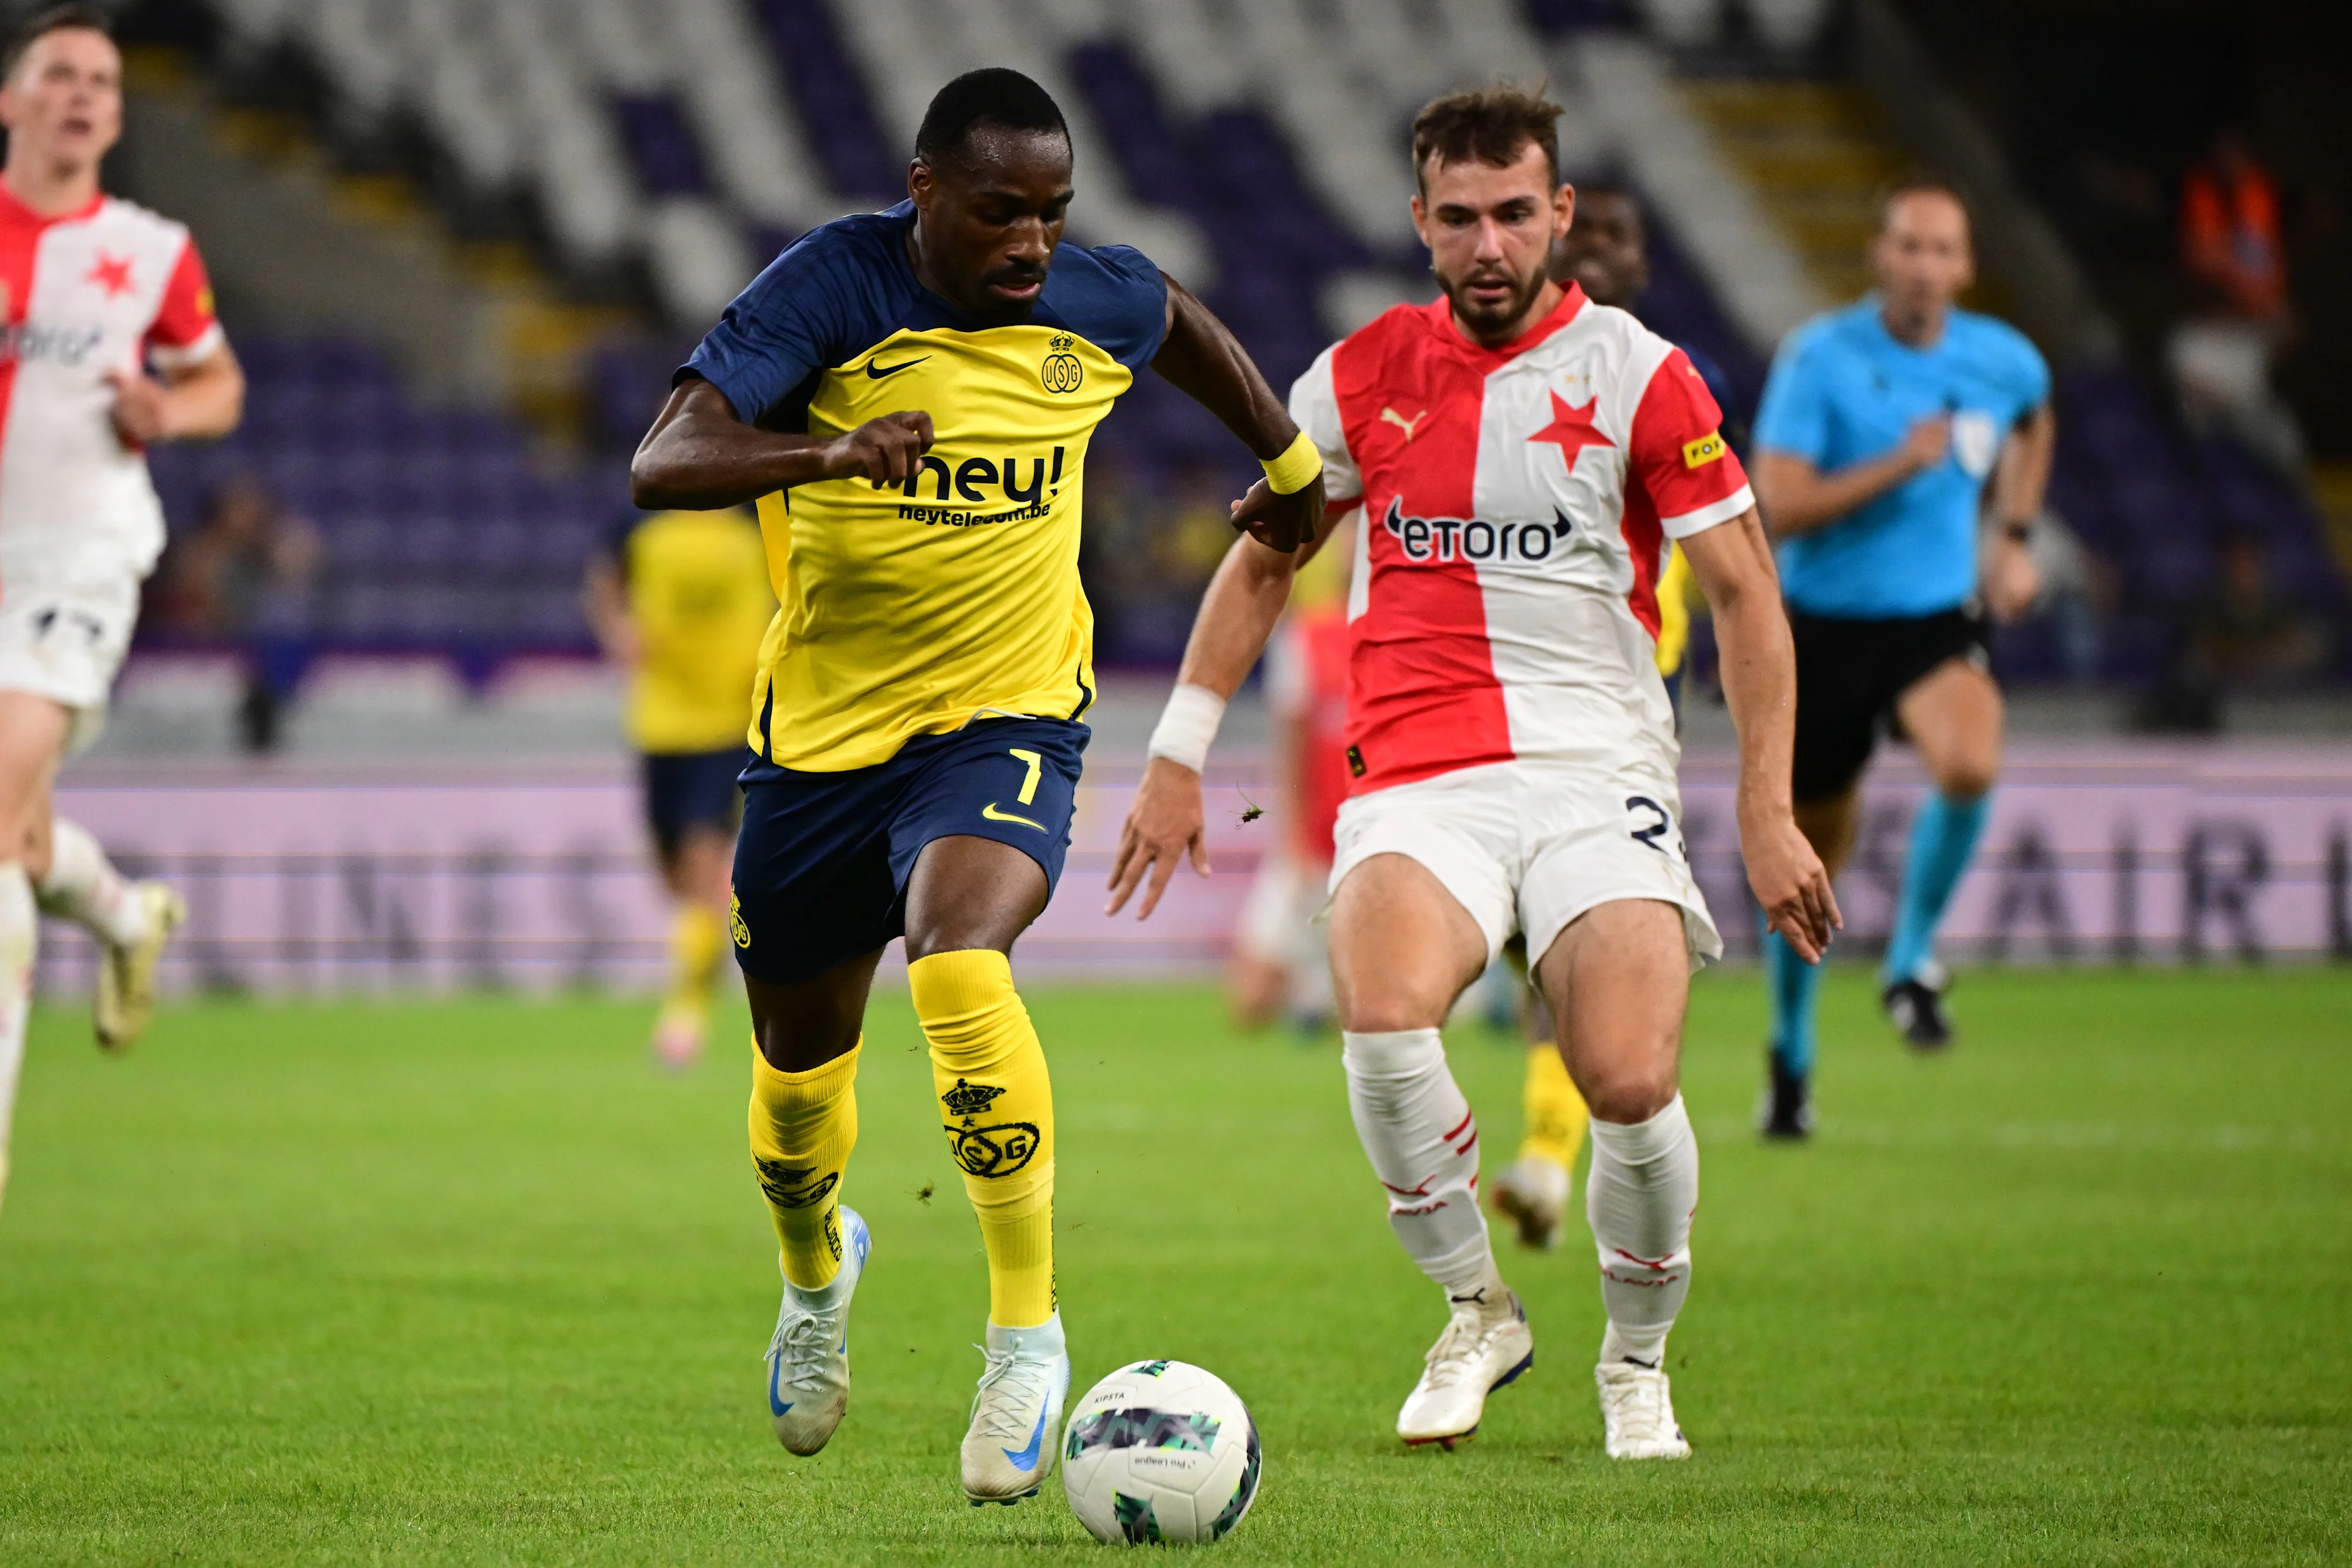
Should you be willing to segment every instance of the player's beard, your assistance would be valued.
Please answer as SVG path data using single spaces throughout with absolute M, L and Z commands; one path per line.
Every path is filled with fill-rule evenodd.
M 1477 268 L 1465 278 L 1454 279 L 1437 273 L 1438 280 L 1457 319 L 1474 334 L 1483 338 L 1496 336 L 1522 319 L 1546 285 L 1546 272 L 1541 258 L 1527 274 L 1514 278 L 1498 268 Z M 1501 306 L 1488 306 L 1469 292 L 1470 285 L 1507 279 L 1515 285 Z

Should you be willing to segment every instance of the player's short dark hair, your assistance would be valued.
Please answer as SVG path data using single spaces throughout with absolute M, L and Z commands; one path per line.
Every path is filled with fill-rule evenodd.
M 974 129 L 986 124 L 1021 132 L 1052 132 L 1068 140 L 1067 123 L 1054 99 L 1037 82 L 1020 72 L 1005 68 L 984 68 L 964 73 L 947 83 L 931 100 L 918 132 L 915 147 L 916 157 L 934 168 L 960 153 Z
M 52 33 L 67 30 L 88 30 L 113 39 L 112 24 L 105 13 L 88 4 L 61 4 L 47 6 L 29 16 L 10 34 L 4 53 L 0 53 L 0 81 L 11 77 L 34 44 Z
M 1647 227 L 1647 214 L 1641 195 L 1632 185 L 1612 174 L 1577 180 L 1575 186 L 1579 204 L 1596 198 L 1614 198 L 1627 203 L 1633 210 L 1636 219 Z
M 1914 171 L 1904 174 L 1885 187 L 1879 195 L 1877 233 L 1885 233 L 1896 204 L 1913 195 L 1935 195 L 1944 197 L 1958 206 L 1972 236 L 1975 228 L 1975 215 L 1967 195 L 1957 184 L 1942 176 L 1925 171 Z
M 1442 164 L 1474 161 L 1506 169 L 1517 162 L 1530 142 L 1543 151 L 1554 186 L 1559 181 L 1558 119 L 1563 109 L 1545 97 L 1540 89 L 1530 90 L 1500 82 L 1486 88 L 1452 93 L 1431 101 L 1416 115 L 1412 128 L 1412 148 L 1417 185 L 1433 156 Z

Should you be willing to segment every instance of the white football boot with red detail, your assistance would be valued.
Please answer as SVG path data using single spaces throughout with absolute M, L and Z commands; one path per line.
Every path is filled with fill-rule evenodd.
M 1627 1360 L 1596 1365 L 1595 1375 L 1605 1427 L 1605 1447 L 1609 1458 L 1620 1459 L 1680 1459 L 1689 1458 L 1693 1450 L 1681 1431 L 1674 1413 L 1668 1378 L 1662 1368 Z
M 1488 1393 L 1514 1381 L 1532 1365 L 1532 1337 L 1517 1295 L 1496 1279 L 1473 1296 L 1450 1298 L 1453 1310 L 1446 1328 L 1426 1355 L 1424 1371 L 1400 1411 L 1398 1435 L 1410 1445 L 1437 1442 L 1451 1449 L 1456 1441 L 1475 1435 Z

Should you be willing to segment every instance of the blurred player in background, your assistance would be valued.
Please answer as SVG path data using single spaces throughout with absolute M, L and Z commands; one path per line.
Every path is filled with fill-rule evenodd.
M 1678 1086 L 1680 1039 L 1691 970 L 1721 949 L 1679 836 L 1674 715 L 1655 668 L 1655 583 L 1669 539 L 1681 540 L 1722 627 L 1724 687 L 1740 737 L 1739 832 L 1752 888 L 1776 926 L 1817 953 L 1838 919 L 1825 872 L 1790 818 L 1787 790 L 1794 673 L 1771 558 L 1739 460 L 1721 440 L 1719 410 L 1687 358 L 1632 318 L 1548 277 L 1551 247 L 1570 231 L 1575 194 L 1558 179 L 1556 104 L 1502 87 L 1435 100 L 1415 120 L 1413 218 L 1444 295 L 1428 307 L 1399 306 L 1319 357 L 1293 390 L 1293 412 L 1321 449 L 1338 504 L 1361 500 L 1347 722 L 1352 792 L 1337 822 L 1330 942 L 1351 1111 L 1401 1245 L 1446 1297 L 1448 1319 L 1396 1421 L 1402 1438 L 1450 1444 L 1476 1431 L 1487 1394 L 1532 1364 L 1532 1337 L 1517 1298 L 1497 1272 L 1477 1197 L 1476 1121 L 1447 1064 L 1439 1026 L 1515 930 L 1524 932 L 1575 1083 L 1593 1112 L 1588 1204 L 1608 1320 L 1595 1375 L 1611 1458 L 1684 1458 L 1663 1349 L 1688 1288 L 1698 1152 Z M 1257 658 L 1287 596 L 1296 557 L 1238 541 L 1205 598 L 1113 865 L 1115 907 L 1146 883 L 1145 913 L 1202 831 L 1200 773 L 1211 735 L 1187 710 L 1215 712 Z
M 242 409 L 244 380 L 219 325 L 203 265 L 184 226 L 101 193 L 100 161 L 121 133 L 121 59 L 98 11 L 68 5 L 38 13 L 17 32 L 0 64 L 0 123 L 9 133 L 0 180 L 0 308 L 6 331 L 0 372 L 0 1183 L 5 1183 L 5 1133 L 19 1073 L 41 910 L 81 923 L 101 944 L 93 1028 L 101 1046 L 120 1050 L 140 1037 L 152 1016 L 156 963 L 185 907 L 168 887 L 123 879 L 88 831 L 52 814 L 51 791 L 61 759 L 94 739 L 135 624 L 141 586 L 164 543 L 163 518 L 142 454 L 156 440 L 218 437 L 235 427 Z
M 1924 180 L 1897 186 L 1885 200 L 1870 254 L 1880 289 L 1853 306 L 1820 317 L 1792 333 L 1776 357 L 1756 422 L 1757 487 L 1775 537 L 1798 658 L 1799 692 L 1793 789 L 1800 823 L 1833 873 L 1847 862 L 1855 838 L 1859 779 L 1882 729 L 1912 743 L 1933 786 L 1912 831 L 1895 927 L 1879 978 L 1885 1015 L 1914 1048 L 1939 1049 L 1951 1039 L 1934 951 L 1937 930 L 1985 827 L 2002 745 L 2002 700 L 1990 670 L 1985 622 L 2021 614 L 2039 591 L 2029 542 L 2055 450 L 2049 371 L 2025 336 L 1998 320 L 1954 307 L 1974 275 L 1969 212 L 1952 187 Z M 1769 931 L 1763 940 L 1772 1020 L 1763 1128 L 1771 1136 L 1801 1138 L 1808 1131 L 1819 971 Z M 1979 582 L 1979 516 L 1989 495 L 1998 532 Z
M 651 1048 L 664 1064 L 681 1068 L 699 1058 L 706 1035 L 711 989 L 726 954 L 731 865 L 741 798 L 738 778 L 749 758 L 744 742 L 761 640 L 776 608 L 757 520 L 742 508 L 711 511 L 671 511 L 626 517 L 589 567 L 584 596 L 590 623 L 607 655 L 630 675 L 625 723 L 629 742 L 640 754 L 646 816 L 664 879 L 674 901 L 670 984 L 655 1027 Z
M 1351 515 L 1297 574 L 1288 607 L 1266 651 L 1265 694 L 1273 734 L 1276 779 L 1267 812 L 1276 840 L 1263 857 L 1242 914 L 1228 974 L 1228 999 L 1235 1020 L 1246 1026 L 1263 1025 L 1285 1010 L 1302 1031 L 1326 1026 L 1332 1006 L 1325 926 L 1318 918 L 1327 903 L 1336 816 L 1348 792 L 1345 731 L 1349 552 L 1356 519 Z
M 1031 1497 L 1052 1469 L 1070 1373 L 1054 1275 L 1055 1120 L 1045 1056 L 1013 979 L 1010 948 L 1045 907 L 1065 860 L 1092 700 L 1092 617 L 1077 569 L 1084 460 L 1093 430 L 1147 363 L 1204 405 L 1266 465 L 1239 520 L 1286 552 L 1312 539 L 1324 513 L 1319 459 L 1234 337 L 1197 300 L 1132 248 L 1061 244 L 1073 171 L 1068 130 L 1051 96 L 1019 72 L 987 68 L 959 77 L 933 97 L 918 134 L 907 204 L 823 226 L 794 243 L 740 295 L 686 365 L 632 468 L 640 505 L 704 509 L 757 500 L 783 602 L 761 651 L 731 928 L 754 1019 L 751 1154 L 779 1239 L 786 1289 L 767 1361 L 769 1406 L 777 1438 L 796 1454 L 816 1453 L 837 1428 L 847 1402 L 846 1314 L 871 1239 L 839 1192 L 856 1133 L 856 1078 L 866 1001 L 886 943 L 904 936 L 912 1003 L 931 1050 L 935 1106 L 979 1220 L 990 1276 L 983 1370 L 960 1458 L 963 1489 L 975 1504 Z
M 1523 1139 L 1517 1157 L 1495 1181 L 1489 1199 L 1496 1210 L 1515 1224 L 1521 1245 L 1542 1250 L 1556 1246 L 1565 1225 L 1574 1167 L 1590 1116 L 1554 1038 L 1554 1022 L 1538 989 L 1529 984 L 1524 998 L 1523 1019 L 1528 1040 L 1523 1096 Z M 1549 273 L 1556 283 L 1577 283 L 1594 304 L 1632 310 L 1650 281 L 1646 224 L 1638 200 L 1629 189 L 1607 181 L 1589 181 L 1576 188 L 1572 227 L 1554 247 Z M 1687 557 L 1670 541 L 1668 563 L 1656 586 L 1658 621 L 1654 661 L 1677 710 L 1690 636 L 1694 588 Z M 1678 344 L 1724 413 L 1723 436 L 1736 451 L 1744 446 L 1744 428 L 1732 411 L 1737 405 L 1727 377 L 1702 352 Z M 1525 973 L 1524 938 L 1514 938 L 1510 949 L 1515 965 Z

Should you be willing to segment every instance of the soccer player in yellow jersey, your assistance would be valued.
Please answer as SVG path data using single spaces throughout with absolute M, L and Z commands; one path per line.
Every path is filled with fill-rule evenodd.
M 703 1048 L 712 984 L 728 949 L 730 880 L 740 799 L 738 777 L 747 760 L 744 738 L 761 639 L 775 609 L 756 518 L 743 509 L 629 515 L 589 565 L 585 594 L 591 625 L 609 657 L 629 672 L 626 734 L 640 757 L 646 815 L 663 877 L 674 901 L 670 984 L 655 1027 L 652 1048 L 664 1064 L 681 1068 L 698 1059 Z
M 991 1280 L 984 1366 L 961 1451 L 961 1484 L 975 1504 L 1032 1496 L 1049 1472 L 1070 1373 L 1053 1275 L 1054 1116 L 1045 1057 L 1010 973 L 1012 943 L 1045 908 L 1063 863 L 1092 700 L 1091 615 L 1076 573 L 1085 454 L 1092 431 L 1146 363 L 1202 403 L 1261 459 L 1268 473 L 1234 509 L 1234 526 L 1282 552 L 1307 543 L 1324 512 L 1319 459 L 1234 338 L 1196 300 L 1132 249 L 1061 244 L 1073 171 L 1067 130 L 1051 97 L 1018 72 L 988 68 L 957 78 L 931 100 L 919 132 L 905 205 L 826 225 L 791 246 L 734 303 L 686 365 L 632 468 L 640 506 L 708 509 L 757 501 L 780 610 L 767 634 L 755 686 L 731 933 L 754 1016 L 751 1157 L 779 1237 L 786 1289 L 766 1367 L 769 1408 L 778 1439 L 794 1454 L 816 1453 L 835 1431 L 847 1404 L 846 1314 L 871 1237 L 839 1199 L 857 1126 L 854 1092 L 866 999 L 885 943 L 904 936 L 914 1006 L 929 1045 L 940 1122 L 977 1215 Z
M 1530 989 L 1524 997 L 1528 1044 L 1523 1095 L 1523 1139 L 1517 1157 L 1492 1184 L 1489 1199 L 1496 1210 L 1516 1225 L 1521 1245 L 1546 1250 L 1557 1246 L 1568 1215 L 1573 1170 L 1590 1119 L 1554 1040 L 1553 1022 L 1538 994 Z M 1580 184 L 1573 226 L 1554 247 L 1549 273 L 1559 283 L 1575 282 L 1596 303 L 1631 310 L 1648 285 L 1647 228 L 1633 192 L 1606 181 Z M 1676 544 L 1655 590 L 1660 617 L 1654 663 L 1678 709 L 1696 587 L 1687 558 Z M 1738 405 L 1727 378 L 1706 354 L 1682 344 L 1722 410 Z M 1735 444 L 1745 446 L 1745 427 L 1727 416 L 1724 428 Z

